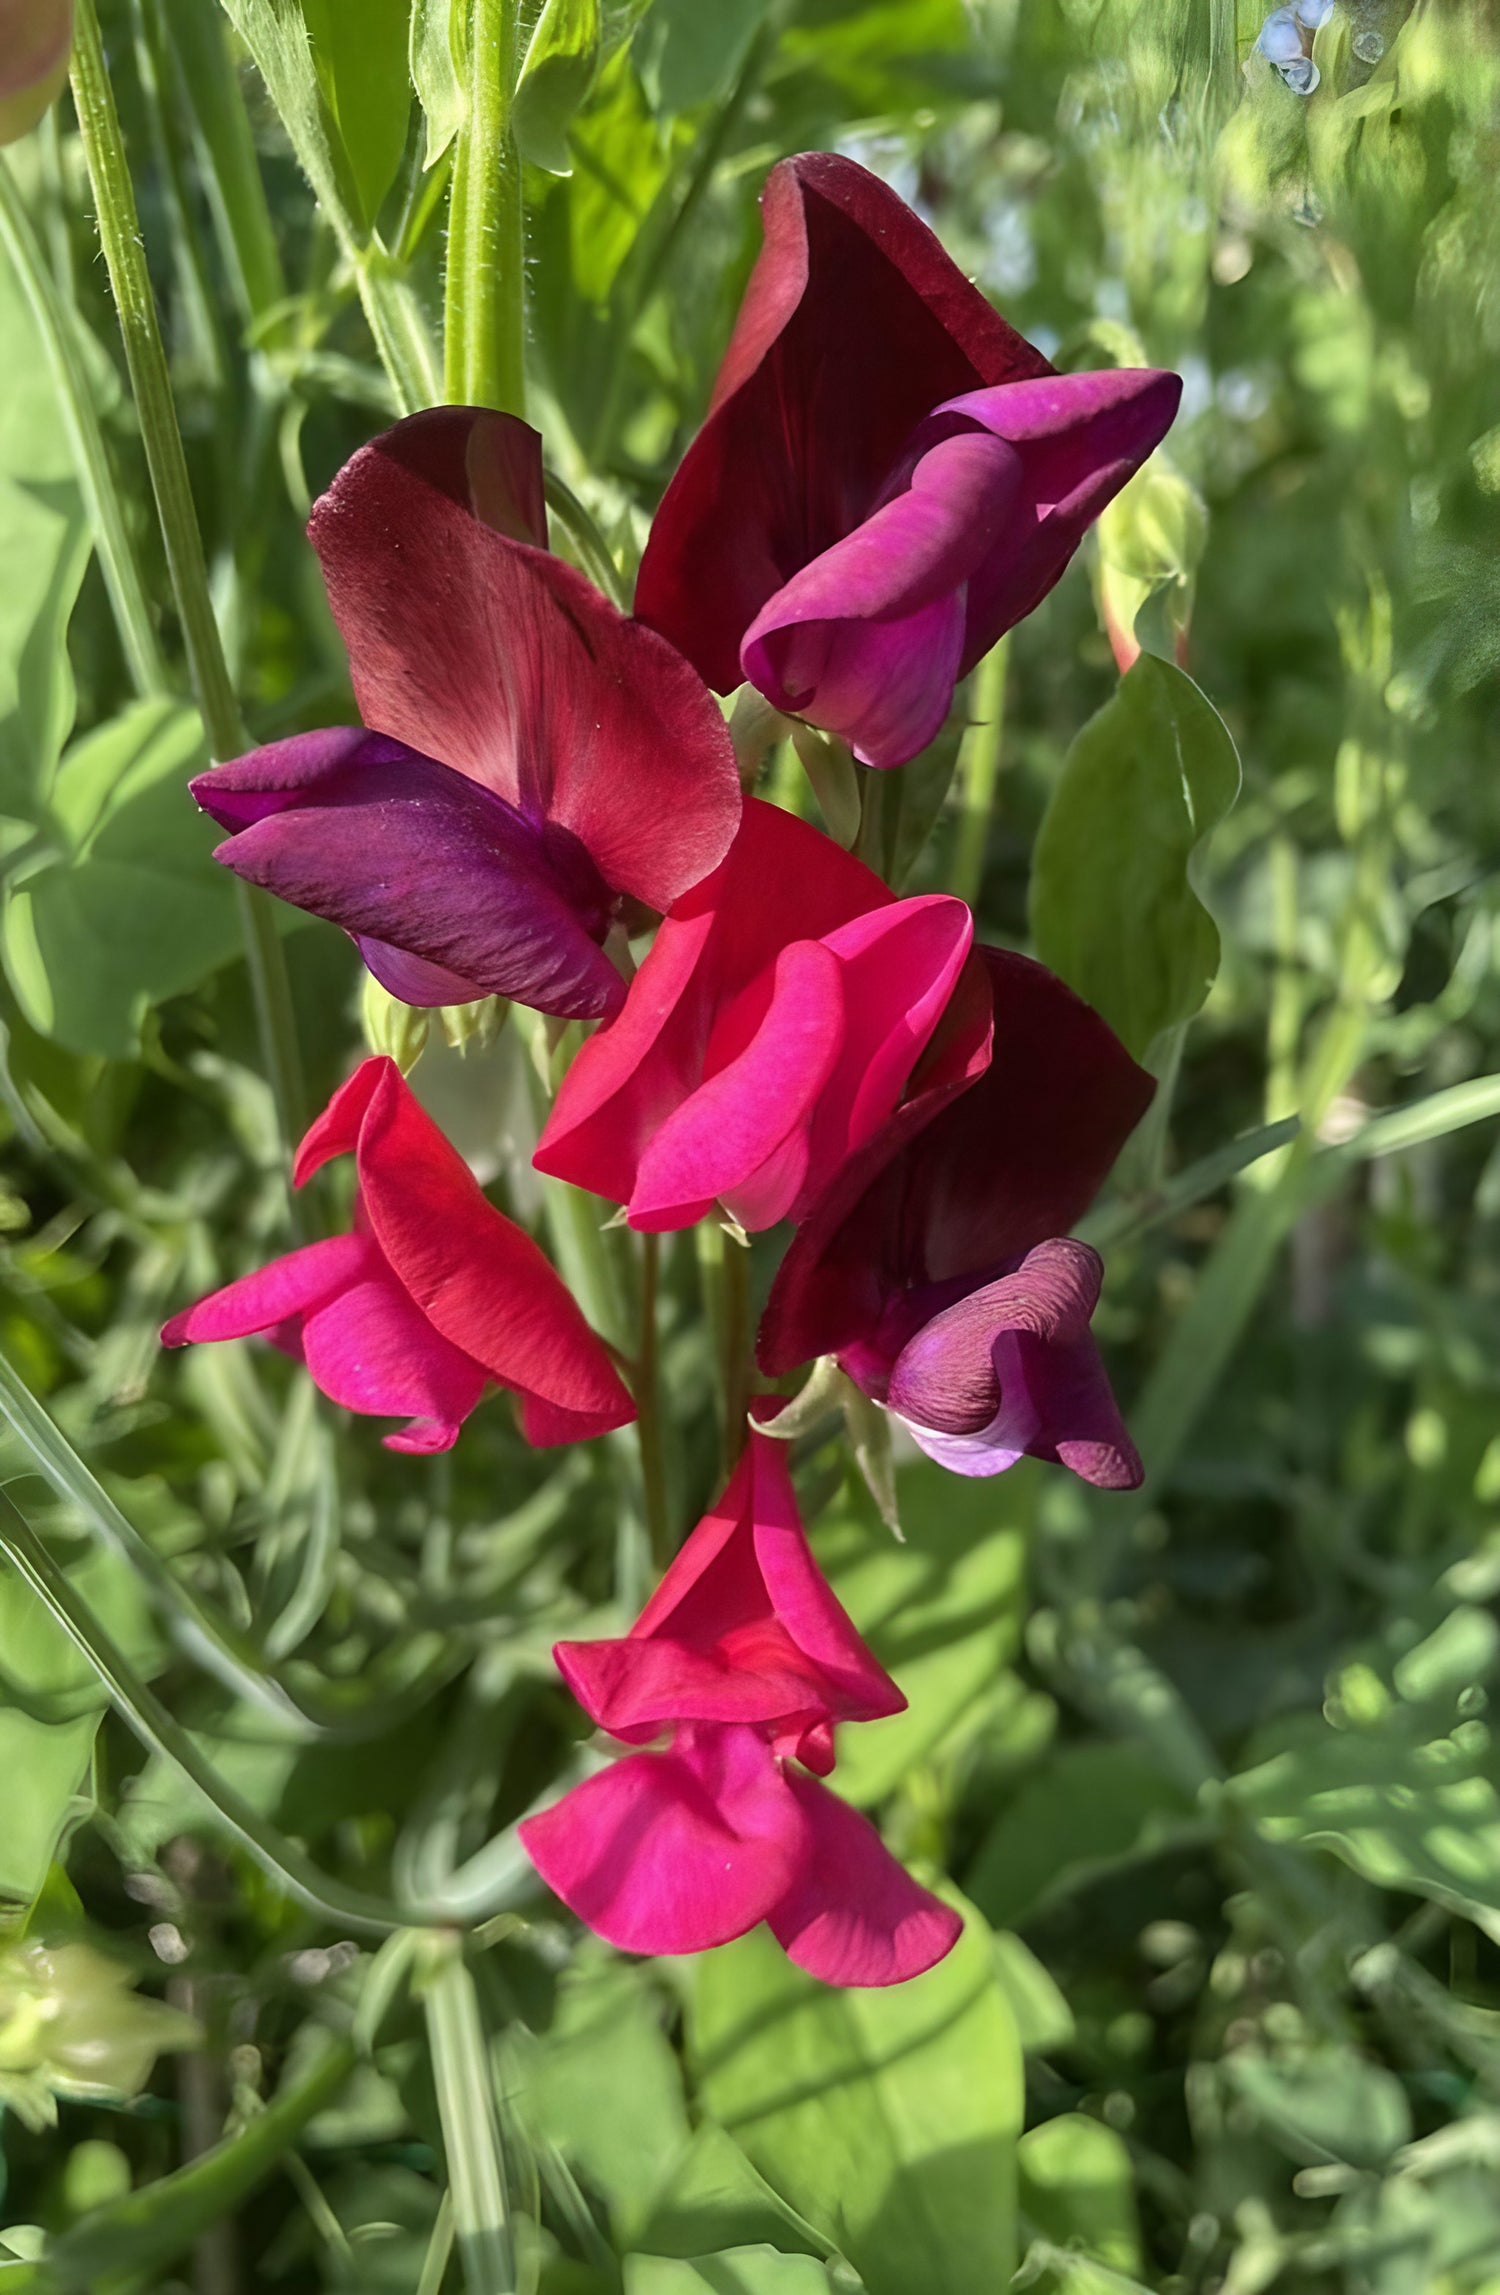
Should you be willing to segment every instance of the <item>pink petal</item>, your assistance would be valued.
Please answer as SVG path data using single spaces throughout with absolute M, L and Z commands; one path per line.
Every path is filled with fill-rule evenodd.
M 369 1237 L 353 1233 L 308 1245 L 234 1282 L 171 1318 L 161 1331 L 162 1344 L 171 1347 L 258 1334 L 312 1311 L 380 1267 L 379 1252 Z
M 789 1891 L 809 1850 L 810 1830 L 800 1802 L 761 1737 L 747 1728 L 682 1731 L 671 1752 L 628 1755 L 519 1827 L 522 1843 L 544 1881 L 580 1919 L 618 1949 L 655 1955 L 695 1952 L 729 1941 L 755 1925 Z
M 841 965 L 821 941 L 797 941 L 779 955 L 770 979 L 753 985 L 745 996 L 754 1006 L 753 1032 L 743 1050 L 707 1078 L 659 1127 L 641 1157 L 629 1208 L 630 1225 L 647 1230 L 689 1226 L 722 1198 L 748 1228 L 767 1228 L 783 1217 L 801 1192 L 807 1165 L 806 1131 L 822 1088 L 838 1062 L 844 1025 Z M 732 1023 L 740 1016 L 732 1007 L 725 1017 Z M 773 1173 L 763 1170 L 776 1157 Z
M 807 153 L 775 168 L 763 193 L 764 240 L 716 386 L 712 408 L 657 511 L 638 581 L 637 611 L 679 647 L 719 691 L 740 682 L 740 642 L 769 598 L 871 512 L 915 425 L 941 401 L 981 386 L 1049 373 L 1048 363 L 1006 324 L 956 267 L 930 231 L 889 188 L 850 159 Z
M 479 1400 L 485 1384 L 485 1370 L 436 1332 L 393 1277 L 383 1272 L 353 1286 L 307 1316 L 301 1330 L 303 1358 L 316 1384 L 333 1402 L 366 1415 L 409 1415 L 414 1424 L 385 1440 L 392 1449 L 424 1452 L 451 1448 L 463 1421 Z
M 766 1916 L 773 1933 L 794 1963 L 827 1984 L 844 1986 L 885 1986 L 919 1976 L 947 1955 L 963 1930 L 960 1915 L 919 1885 L 891 1855 L 868 1820 L 814 1780 L 789 1771 L 787 1781 L 806 1818 L 812 1838 L 812 1854 L 787 1896 Z
M 357 1150 L 361 1197 L 373 1233 L 396 1278 L 441 1335 L 487 1371 L 495 1382 L 576 1417 L 594 1434 L 628 1422 L 634 1409 L 606 1351 L 535 1242 L 488 1203 L 471 1172 L 419 1104 L 390 1059 L 369 1059 L 343 1085 L 302 1141 L 293 1170 L 299 1185 L 332 1156 Z
M 586 1041 L 564 1079 L 534 1158 L 536 1168 L 617 1202 L 630 1203 L 643 1157 L 655 1133 L 703 1081 L 707 1052 L 718 1016 L 794 942 L 818 939 L 866 911 L 891 904 L 893 896 L 875 875 L 816 830 L 776 806 L 749 798 L 731 853 L 719 869 L 678 903 L 659 931 L 618 1016 Z
M 315 508 L 310 528 L 335 616 L 348 647 L 356 697 L 366 725 L 466 774 L 524 813 L 573 831 L 607 884 L 662 909 L 718 865 L 728 848 L 740 814 L 739 782 L 723 717 L 687 663 L 654 632 L 624 618 L 575 569 L 487 523 L 445 489 L 452 473 L 411 452 L 409 425 L 402 423 L 355 454 Z
M 947 1007 L 972 945 L 973 917 L 966 902 L 943 894 L 909 898 L 857 919 L 829 935 L 825 945 L 839 959 L 846 1019 L 838 1062 L 818 1100 L 806 1187 L 793 1209 L 802 1214 L 850 1157 L 872 1140 L 894 1110 L 919 1059 Z

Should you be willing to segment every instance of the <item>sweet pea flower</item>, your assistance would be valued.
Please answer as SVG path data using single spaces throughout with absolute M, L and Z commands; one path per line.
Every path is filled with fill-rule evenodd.
M 548 551 L 540 438 L 519 419 L 474 408 L 438 408 L 409 417 L 356 453 L 315 507 L 310 527 L 365 725 L 294 735 L 204 773 L 191 784 L 198 802 L 229 835 L 216 856 L 243 878 L 347 929 L 379 982 L 410 1005 L 456 1004 L 504 994 L 554 1016 L 598 1017 L 619 1009 L 626 985 L 603 945 L 625 895 L 661 911 L 724 858 L 740 815 L 739 782 L 723 717 L 695 673 L 658 634 L 621 615 L 581 574 Z
M 724 693 L 747 678 L 779 709 L 843 737 L 866 765 L 895 767 L 919 752 L 943 725 L 956 682 L 1056 584 L 1091 521 L 1166 434 L 1181 395 L 1177 376 L 1141 369 L 1059 375 L 989 304 L 893 191 L 849 158 L 809 153 L 778 164 L 763 193 L 764 240 L 704 424 L 665 493 L 641 565 L 635 608 Z
M 366 1059 L 315 1121 L 299 1147 L 292 1176 L 299 1187 L 333 1157 L 353 1152 L 359 1184 L 352 1232 L 305 1246 L 214 1293 L 169 1321 L 161 1336 L 167 1346 L 261 1334 L 306 1367 L 323 1394 L 349 1410 L 368 1415 L 410 1414 L 410 1424 L 383 1439 L 392 1450 L 424 1454 L 449 1449 L 490 1381 L 515 1393 L 522 1432 L 537 1447 L 587 1438 L 629 1422 L 635 1411 L 606 1351 L 537 1244 L 489 1203 L 466 1165 L 416 1100 L 393 1060 Z
M 625 1205 L 630 1226 L 649 1233 L 693 1224 L 719 1202 L 752 1231 L 802 1213 L 853 1149 L 870 1139 L 897 1103 L 907 1077 L 941 1016 L 970 946 L 973 920 L 965 903 L 945 895 L 897 900 L 873 873 L 816 830 L 776 806 L 749 798 L 734 845 L 719 869 L 676 904 L 661 927 L 617 1018 L 585 1042 L 562 1084 L 533 1160 L 538 1169 Z
M 619 1949 L 656 1955 L 695 1952 L 732 1940 L 764 1919 L 795 1963 L 832 1985 L 886 1985 L 917 1975 L 941 1959 L 959 1935 L 959 1916 L 917 1884 L 891 1856 L 868 1821 L 816 1781 L 835 1767 L 834 1724 L 881 1718 L 905 1709 L 904 1697 L 861 1640 L 817 1568 L 798 1517 L 784 1445 L 754 1432 L 724 1495 L 687 1541 L 629 1634 L 619 1640 L 559 1644 L 553 1654 L 570 1689 L 597 1726 L 633 1748 L 666 1737 L 665 1748 L 630 1752 L 519 1827 L 522 1842 L 543 1879 L 582 1920 Z
M 774 1283 L 757 1342 L 761 1369 L 776 1377 L 817 1355 L 832 1354 L 861 1390 L 905 1421 L 921 1449 L 941 1464 L 968 1477 L 999 1473 L 1025 1454 L 1060 1463 L 1101 1488 L 1130 1488 L 1141 1481 L 1141 1464 L 1118 1412 L 1089 1324 L 1103 1277 L 1097 1253 L 1065 1233 L 1090 1203 L 1153 1094 L 1154 1085 L 1096 1013 L 1045 968 L 1019 955 L 977 950 L 991 992 L 994 1034 L 989 1061 L 939 1036 L 906 1101 L 876 1139 L 852 1158 L 794 1237 Z
M 0 146 L 16 141 L 38 123 L 57 98 L 66 80 L 73 28 L 72 0 L 0 0 Z

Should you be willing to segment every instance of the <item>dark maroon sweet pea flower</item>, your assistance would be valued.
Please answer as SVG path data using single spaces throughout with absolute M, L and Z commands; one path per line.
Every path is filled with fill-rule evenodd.
M 834 1726 L 896 1715 L 907 1701 L 856 1632 L 816 1565 L 799 1519 L 784 1444 L 753 1432 L 726 1491 L 688 1539 L 628 1635 L 609 1641 L 558 1644 L 553 1654 L 569 1687 L 594 1723 L 633 1750 L 519 1827 L 523 1844 L 544 1880 L 578 1916 L 619 1949 L 654 1954 L 694 1953 L 734 1939 L 764 1919 L 794 1962 L 828 1984 L 886 1986 L 932 1967 L 957 1941 L 960 1919 L 897 1864 L 870 1823 L 817 1781 L 835 1768 Z
M 407 1003 L 442 1004 L 502 993 L 559 1017 L 601 1017 L 619 1009 L 626 987 L 602 945 L 625 895 L 661 911 L 723 859 L 740 817 L 739 783 L 723 717 L 692 668 L 656 633 L 619 614 L 579 572 L 547 552 L 539 438 L 515 417 L 447 407 L 412 416 L 356 453 L 315 508 L 310 526 L 365 725 L 297 735 L 210 770 L 192 784 L 196 799 L 229 834 L 216 856 L 246 879 L 350 931 L 375 976 Z
M 1141 1465 L 1120 1418 L 1089 1326 L 1103 1271 L 1096 1252 L 1065 1234 L 1090 1204 L 1155 1088 L 1096 1013 L 1045 968 L 1023 957 L 986 948 L 975 952 L 993 1001 L 993 1048 L 985 1065 L 969 1030 L 936 1038 L 905 1102 L 873 1141 L 849 1161 L 794 1237 L 771 1292 L 757 1345 L 762 1370 L 776 1377 L 817 1355 L 831 1354 L 866 1393 L 905 1420 L 922 1449 L 952 1470 L 973 1476 L 1001 1472 L 1024 1453 L 1059 1462 L 1101 1487 L 1131 1488 L 1141 1480 Z
M 781 162 L 763 195 L 764 239 L 705 423 L 669 487 L 653 524 L 636 591 L 639 617 L 670 638 L 721 693 L 748 677 L 777 707 L 842 736 L 865 764 L 894 767 L 917 753 L 943 724 L 955 684 L 1059 579 L 1088 525 L 1166 434 L 1181 395 L 1177 376 L 1143 369 L 1060 376 L 991 307 L 897 195 L 853 160 L 815 153 Z

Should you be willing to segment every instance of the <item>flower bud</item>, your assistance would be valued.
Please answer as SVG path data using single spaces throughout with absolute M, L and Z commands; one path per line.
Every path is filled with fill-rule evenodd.
M 489 1050 L 497 1040 L 511 1008 L 509 999 L 492 995 L 467 1003 L 441 1007 L 439 1013 L 444 1039 L 450 1048 L 466 1054 L 471 1047 L 481 1052 Z
M 66 79 L 72 32 L 72 0 L 0 0 L 0 146 L 17 140 L 35 126 L 56 99 Z
M 1141 650 L 1135 633 L 1138 614 L 1150 599 L 1163 593 L 1174 653 L 1182 651 L 1190 619 L 1194 579 L 1206 542 L 1207 512 L 1198 492 L 1159 453 L 1109 504 L 1099 520 L 1097 584 L 1099 610 L 1122 673 Z
M 371 1053 L 391 1057 L 405 1076 L 414 1067 L 427 1043 L 432 1016 L 429 1010 L 408 1005 L 390 993 L 372 974 L 367 973 L 362 986 L 360 1012 L 362 1029 Z
M 128 1969 L 82 1941 L 49 1946 L 33 1941 L 10 1946 L 0 1956 L 0 2097 L 32 2126 L 45 2126 L 55 2118 L 55 2098 L 131 2097 L 144 2088 L 159 2053 L 196 2046 L 200 2035 L 193 2019 L 170 2007 L 135 1993 Z

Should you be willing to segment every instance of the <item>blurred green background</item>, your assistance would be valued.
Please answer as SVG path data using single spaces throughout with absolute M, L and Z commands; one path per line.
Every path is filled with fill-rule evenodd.
M 526 167 L 531 417 L 624 571 L 702 409 L 757 242 L 756 191 L 783 152 L 838 147 L 887 176 L 1013 321 L 1061 365 L 1141 359 L 1185 376 L 1157 494 L 1128 501 L 903 783 L 895 858 L 912 884 L 972 890 L 986 937 L 1048 955 L 1125 1025 L 1131 952 L 1170 890 L 1206 974 L 1215 957 L 1182 867 L 1218 926 L 1218 971 L 1200 1016 L 1154 1041 L 1164 1093 L 1090 1224 L 1111 1270 L 1097 1327 L 1149 1475 L 1123 1500 L 1029 1466 L 985 1485 L 903 1465 L 899 1548 L 832 1445 L 803 1462 L 819 1556 L 912 1706 L 843 1751 L 838 1782 L 978 1909 L 959 1955 L 902 2003 L 819 1994 L 751 1939 L 690 1969 L 629 1965 L 542 1914 L 504 1829 L 559 1769 L 580 1729 L 546 1654 L 556 1635 L 616 1630 L 639 1530 L 628 1442 L 562 1459 L 529 1453 L 491 1403 L 449 1461 L 393 1459 L 249 1345 L 159 1358 L 156 1327 L 181 1302 L 279 1248 L 285 1195 L 231 896 L 180 786 L 201 745 L 164 615 L 155 670 L 129 660 L 94 556 L 56 374 L 16 266 L 41 275 L 154 599 L 168 594 L 69 113 L 6 154 L 0 384 L 0 1347 L 64 1430 L 46 1481 L 9 1434 L 6 1493 L 214 1774 L 345 1888 L 430 1900 L 489 1924 L 473 1961 L 497 2126 L 548 2295 L 817 2294 L 984 2295 L 1009 2283 L 1052 2289 L 1480 2295 L 1500 2289 L 1500 1772 L 1485 1716 L 1500 1643 L 1500 893 L 1500 33 L 1485 6 L 1338 0 L 1303 98 L 1252 51 L 1262 9 L 1223 0 L 656 0 L 606 11 L 604 53 L 556 174 Z M 0 1972 L 6 2242 L 53 2286 L 421 2290 L 454 2287 L 428 2026 L 447 1963 L 429 1935 L 403 1969 L 344 1921 L 279 1894 L 160 1747 L 149 1752 L 19 1578 L 0 1575 L 0 1887 L 16 1936 Z M 418 43 L 424 113 L 409 88 L 406 0 L 304 6 L 319 75 L 308 115 L 334 175 L 321 213 L 249 53 L 291 0 L 106 0 L 101 7 L 230 662 L 256 740 L 354 714 L 303 523 L 310 499 L 399 402 L 369 330 L 396 311 L 422 356 L 440 304 L 443 55 Z M 423 1057 L 416 1088 L 569 1267 L 568 1210 L 534 1192 L 528 1054 L 514 1028 Z M 1244 773 L 1115 746 L 1069 751 L 1116 686 L 1100 590 L 1170 645 L 1230 728 Z M 712 1492 L 716 1445 L 692 1240 L 678 1238 L 663 1275 L 674 1504 L 684 1525 Z M 357 966 L 337 933 L 297 923 L 285 936 L 314 1103 L 358 1046 Z M 140 1985 L 138 2035 L 93 1960 L 44 1969 L 26 1953 L 84 1937 Z M 83 2070 L 38 2038 L 37 1999 L 109 2036 Z M 624 1257 L 577 1273 L 604 1328 L 631 1310 Z M 210 2187 L 157 2182 L 219 2138 L 239 2130 Z M 769 765 L 775 794 L 813 810 L 789 751 Z M 358 2009 L 359 2067 L 317 2055 Z M 1062 784 L 1074 831 L 1049 849 L 1042 821 Z M 274 2098 L 297 2120 L 246 2154 Z

